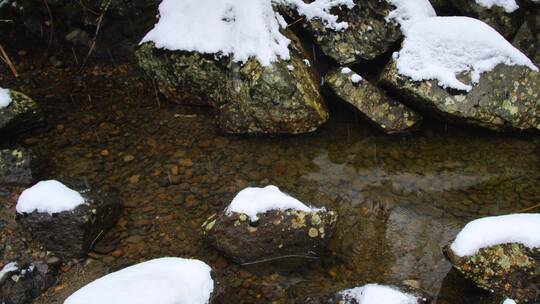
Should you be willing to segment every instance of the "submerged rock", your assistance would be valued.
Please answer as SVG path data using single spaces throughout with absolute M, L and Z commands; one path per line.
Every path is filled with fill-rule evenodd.
M 318 210 L 309 212 L 290 209 L 285 211 L 271 210 L 259 215 L 256 221 L 251 220 L 246 214 L 240 213 L 228 214 L 224 212 L 210 217 L 202 226 L 207 239 L 214 247 L 238 263 L 245 264 L 289 257 L 317 258 L 322 255 L 333 232 L 338 215 L 334 211 Z
M 498 131 L 517 130 L 540 130 L 540 77 L 540 73 L 525 66 L 511 66 L 500 64 L 491 71 L 482 74 L 478 84 L 474 85 L 471 91 L 450 91 L 439 86 L 435 80 L 416 82 L 405 76 L 399 75 L 394 60 L 383 71 L 381 78 L 383 84 L 405 98 L 437 116 L 444 118 L 456 123 L 478 126 Z M 462 79 L 469 78 L 463 75 Z
M 540 65 L 540 51 L 539 53 L 540 45 L 540 12 L 535 13 L 527 14 L 525 18 L 525 22 L 522 24 L 517 33 L 512 41 L 512 44 L 526 54 L 537 66 Z
M 41 160 L 33 153 L 27 149 L 6 149 L 4 150 L 0 150 L 0 185 L 29 185 L 36 181 L 37 178 L 42 174 L 43 166 Z
M 332 58 L 341 65 L 347 65 L 359 61 L 365 61 L 372 60 L 389 51 L 394 44 L 401 38 L 402 34 L 397 23 L 387 21 L 386 19 L 392 7 L 387 1 L 354 1 L 355 5 L 352 9 L 335 9 L 331 12 L 338 17 L 340 21 L 347 22 L 348 28 L 342 31 L 337 31 L 329 28 L 320 20 L 316 18 L 302 23 L 303 27 L 313 36 L 316 43 L 326 55 Z M 296 15 L 292 18 L 298 18 Z
M 68 183 L 69 186 L 80 193 L 84 199 L 84 204 L 79 205 L 74 209 L 70 211 L 64 211 L 50 214 L 46 212 L 39 212 L 35 210 L 30 213 L 17 213 L 17 220 L 24 230 L 28 231 L 32 237 L 46 248 L 63 258 L 76 258 L 85 257 L 97 239 L 101 236 L 116 223 L 121 209 L 121 202 L 117 193 L 113 192 L 106 192 L 92 189 L 83 182 L 73 181 Z
M 375 284 L 368 284 L 363 286 L 342 290 L 330 295 L 314 296 L 309 297 L 300 303 L 309 304 L 366 304 L 370 303 L 399 304 L 405 303 L 410 304 L 428 304 L 432 301 L 430 296 L 425 292 L 419 289 L 408 286 L 381 285 Z
M 540 286 L 540 248 L 530 248 L 518 243 L 510 243 L 482 248 L 475 255 L 460 257 L 448 246 L 444 248 L 444 252 L 448 259 L 459 272 L 477 286 L 481 288 L 516 300 L 520 302 L 534 302 L 538 300 L 538 286 Z
M 23 132 L 38 126 L 42 124 L 43 118 L 36 102 L 22 93 L 16 91 L 10 90 L 11 102 L 7 107 L 0 107 L 0 139 L 9 137 Z
M 366 80 L 361 79 L 348 68 L 333 70 L 325 78 L 325 84 L 333 93 L 346 102 L 352 105 L 357 109 L 373 123 L 387 133 L 400 133 L 411 129 L 421 122 L 422 117 L 414 111 L 387 96 L 385 92 L 375 86 Z
M 44 292 L 56 282 L 56 270 L 52 267 L 42 262 L 36 262 L 21 268 L 14 267 L 2 274 L 0 274 L 0 302 L 8 304 L 22 304 L 31 303 L 33 299 L 37 297 Z
M 137 52 L 138 64 L 155 79 L 160 89 L 168 99 L 181 103 L 214 106 L 217 118 L 217 123 L 223 132 L 248 134 L 265 133 L 289 133 L 296 134 L 314 131 L 328 119 L 329 115 L 319 90 L 319 80 L 308 60 L 309 56 L 302 48 L 299 41 L 292 33 L 288 32 L 287 37 L 292 40 L 289 61 L 280 60 L 264 67 L 256 59 L 250 59 L 245 64 L 235 63 L 227 57 L 214 58 L 214 56 L 182 51 L 171 51 L 155 48 L 152 43 L 144 43 Z

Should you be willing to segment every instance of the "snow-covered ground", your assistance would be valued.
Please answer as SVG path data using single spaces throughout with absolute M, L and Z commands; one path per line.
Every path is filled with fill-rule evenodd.
M 0 87 L 0 109 L 5 107 L 9 106 L 12 100 L 8 89 L 5 89 Z
M 23 191 L 18 200 L 16 207 L 16 211 L 19 213 L 31 213 L 35 211 L 42 213 L 47 213 L 51 214 L 66 211 L 70 211 L 86 202 L 80 193 L 69 188 L 60 182 L 53 180 L 39 182 L 35 185 Z
M 496 6 L 502 7 L 507 13 L 511 13 L 517 10 L 519 7 L 515 0 L 476 0 L 476 3 L 486 8 L 490 9 Z
M 380 303 L 389 304 L 417 304 L 417 300 L 415 296 L 402 292 L 399 290 L 390 286 L 381 285 L 377 284 L 368 284 L 366 285 L 346 290 L 340 293 L 344 295 L 350 297 L 354 299 L 359 303 L 364 304 L 382 304 Z
M 64 304 L 171 304 L 208 304 L 214 288 L 214 283 L 211 277 L 211 268 L 200 260 L 168 257 L 156 259 L 131 266 L 109 274 L 90 283 L 77 291 L 65 300 Z
M 17 263 L 15 262 L 9 262 L 11 263 L 7 263 L 0 271 L 0 282 L 6 274 L 10 272 L 17 271 L 18 269 Z
M 405 32 L 405 38 L 402 49 L 393 56 L 397 62 L 398 73 L 408 77 L 415 81 L 436 79 L 441 87 L 470 91 L 473 85 L 478 82 L 482 73 L 490 71 L 499 64 L 526 66 L 533 70 L 537 71 L 538 69 L 527 56 L 515 48 L 491 27 L 479 20 L 466 17 L 432 17 L 413 23 Z M 471 71 L 472 84 L 466 84 L 457 79 L 457 75 Z
M 160 18 L 158 22 L 150 32 L 142 39 L 141 43 L 152 41 L 157 47 L 172 50 L 194 51 L 207 54 L 230 55 L 236 62 L 244 62 L 253 57 L 266 66 L 279 59 L 288 60 L 290 40 L 280 32 L 280 28 L 285 28 L 287 24 L 281 15 L 272 7 L 273 3 L 289 6 L 308 19 L 319 18 L 330 28 L 341 30 L 347 28 L 347 23 L 338 21 L 336 16 L 330 13 L 331 8 L 343 5 L 350 7 L 354 5 L 352 0 L 316 0 L 309 4 L 300 0 L 165 0 L 159 6 Z
M 270 185 L 263 188 L 253 187 L 249 187 L 244 189 L 238 193 L 226 209 L 226 214 L 232 214 L 233 212 L 246 214 L 252 220 L 257 220 L 257 214 L 272 210 L 279 210 L 284 211 L 288 209 L 310 212 L 320 210 L 316 208 L 310 207 L 298 200 L 280 191 L 278 187 Z
M 481 218 L 470 222 L 460 231 L 450 248 L 457 255 L 461 257 L 474 255 L 482 248 L 509 243 L 520 243 L 531 248 L 540 247 L 540 214 L 511 214 L 509 215 L 497 216 Z

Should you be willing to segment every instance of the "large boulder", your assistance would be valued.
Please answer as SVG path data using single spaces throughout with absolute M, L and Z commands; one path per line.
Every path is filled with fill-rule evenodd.
M 74 180 L 66 183 L 69 187 L 80 194 L 84 201 L 72 209 L 64 208 L 65 211 L 55 211 L 53 206 L 58 199 L 58 205 L 64 205 L 68 202 L 59 201 L 70 194 L 58 193 L 65 190 L 56 186 L 52 187 L 39 183 L 35 186 L 24 191 L 35 190 L 27 195 L 23 192 L 20 197 L 17 206 L 17 220 L 23 229 L 29 232 L 32 237 L 46 248 L 63 258 L 78 258 L 85 257 L 98 238 L 114 225 L 119 216 L 121 209 L 121 201 L 116 191 L 104 191 L 92 189 L 83 181 Z M 29 208 L 30 204 L 35 205 L 39 209 Z M 25 205 L 26 201 L 31 203 Z
M 0 150 L 0 185 L 20 185 L 27 186 L 35 182 L 37 178 L 39 178 L 42 173 L 44 167 L 42 162 L 37 155 L 28 149 L 8 149 Z
M 341 8 L 336 8 L 332 10 L 333 14 L 338 16 L 339 20 L 347 22 L 348 26 L 346 29 L 339 31 L 329 28 L 319 19 L 315 18 L 301 23 L 324 53 L 341 65 L 346 65 L 361 61 L 367 61 L 372 60 L 389 51 L 402 36 L 401 31 L 397 23 L 387 20 L 388 14 L 392 10 L 392 6 L 386 1 L 368 1 L 362 0 L 360 1 L 354 0 L 355 6 L 351 9 Z M 289 12 L 288 13 L 294 19 L 301 18 Z
M 4 268 L 0 269 L 0 302 L 8 304 L 24 304 L 31 303 L 33 299 L 37 297 L 41 294 L 56 282 L 56 268 L 42 262 L 35 262 L 20 268 L 14 263 L 10 263 L 4 266 Z
M 482 248 L 475 255 L 462 257 L 457 255 L 449 246 L 445 247 L 444 252 L 448 259 L 459 272 L 477 286 L 483 289 L 512 298 L 520 302 L 534 302 L 538 300 L 538 286 L 540 286 L 540 248 L 530 248 L 518 243 L 510 243 Z
M 291 39 L 290 60 L 279 60 L 266 66 L 261 65 L 256 59 L 250 59 L 243 64 L 237 63 L 226 56 L 218 58 L 212 55 L 206 55 L 192 52 L 172 51 L 157 48 L 150 42 L 143 44 L 137 52 L 138 63 L 151 77 L 155 79 L 160 90 L 167 98 L 173 101 L 198 105 L 210 105 L 214 107 L 217 118 L 217 123 L 223 132 L 252 134 L 261 133 L 289 133 L 296 134 L 314 131 L 328 119 L 329 115 L 319 90 L 319 78 L 309 62 L 309 55 L 301 46 L 299 40 L 290 32 L 286 32 L 287 37 Z
M 387 133 L 401 133 L 409 130 L 421 123 L 422 117 L 413 110 L 389 97 L 385 92 L 353 72 L 347 68 L 341 68 L 333 71 L 326 75 L 324 83 L 336 96 L 355 107 L 357 109 L 374 124 Z
M 430 112 L 440 117 L 456 123 L 478 126 L 498 131 L 513 130 L 540 130 L 540 101 L 538 97 L 540 93 L 540 73 L 525 66 L 512 66 L 499 64 L 491 71 L 482 74 L 478 83 L 468 92 L 461 91 L 447 90 L 439 86 L 436 80 L 428 80 L 417 82 L 405 76 L 399 75 L 395 61 L 391 61 L 384 70 L 381 79 L 382 83 L 405 99 Z M 469 79 L 465 76 L 461 79 Z
M 0 139 L 9 137 L 23 132 L 43 124 L 43 118 L 38 106 L 37 103 L 27 96 L 17 91 L 9 90 L 9 94 L 11 98 L 11 103 L 6 107 L 0 107 Z

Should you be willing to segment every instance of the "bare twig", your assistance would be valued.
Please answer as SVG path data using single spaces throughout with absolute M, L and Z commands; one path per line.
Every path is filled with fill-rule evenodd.
M 48 16 L 49 16 L 50 28 L 48 43 L 47 47 L 41 58 L 41 63 L 47 56 L 49 51 L 52 44 L 54 32 L 54 23 L 52 13 L 51 11 L 48 3 L 47 0 L 42 0 L 47 10 Z
M 290 24 L 287 25 L 287 29 L 288 28 L 295 25 L 296 24 L 304 19 L 304 17 L 302 17 L 296 20 Z
M 91 43 L 90 48 L 85 59 L 84 60 L 80 70 L 81 71 L 83 70 L 89 58 L 93 52 L 96 46 L 96 43 L 97 39 L 102 23 L 111 3 L 111 0 L 108 0 L 101 13 L 98 18 L 97 23 L 96 32 L 95 30 L 94 36 Z
M 1 44 L 0 46 L 0 58 L 10 69 L 12 73 L 15 77 L 18 77 L 18 73 L 13 63 L 10 59 L 9 57 L 2 46 Z
M 538 208 L 540 208 L 540 204 L 535 204 L 537 205 L 534 205 L 530 207 L 514 212 L 516 213 L 521 213 L 532 210 Z

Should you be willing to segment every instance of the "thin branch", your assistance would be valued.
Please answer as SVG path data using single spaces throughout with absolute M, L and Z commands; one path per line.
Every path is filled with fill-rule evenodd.
M 88 60 L 95 48 L 97 39 L 104 17 L 108 10 L 112 0 L 108 0 L 101 14 L 98 18 L 97 26 L 91 43 L 90 48 L 85 59 L 84 60 L 80 70 L 81 71 L 83 70 Z
M 12 73 L 15 77 L 18 77 L 18 73 L 13 63 L 7 54 L 1 44 L 0 47 L 0 58 L 10 69 Z
M 48 43 L 47 47 L 41 58 L 41 61 L 42 63 L 47 56 L 49 51 L 52 44 L 54 32 L 54 25 L 53 16 L 51 11 L 47 0 L 42 0 L 47 10 L 48 16 L 49 16 L 50 28 Z

